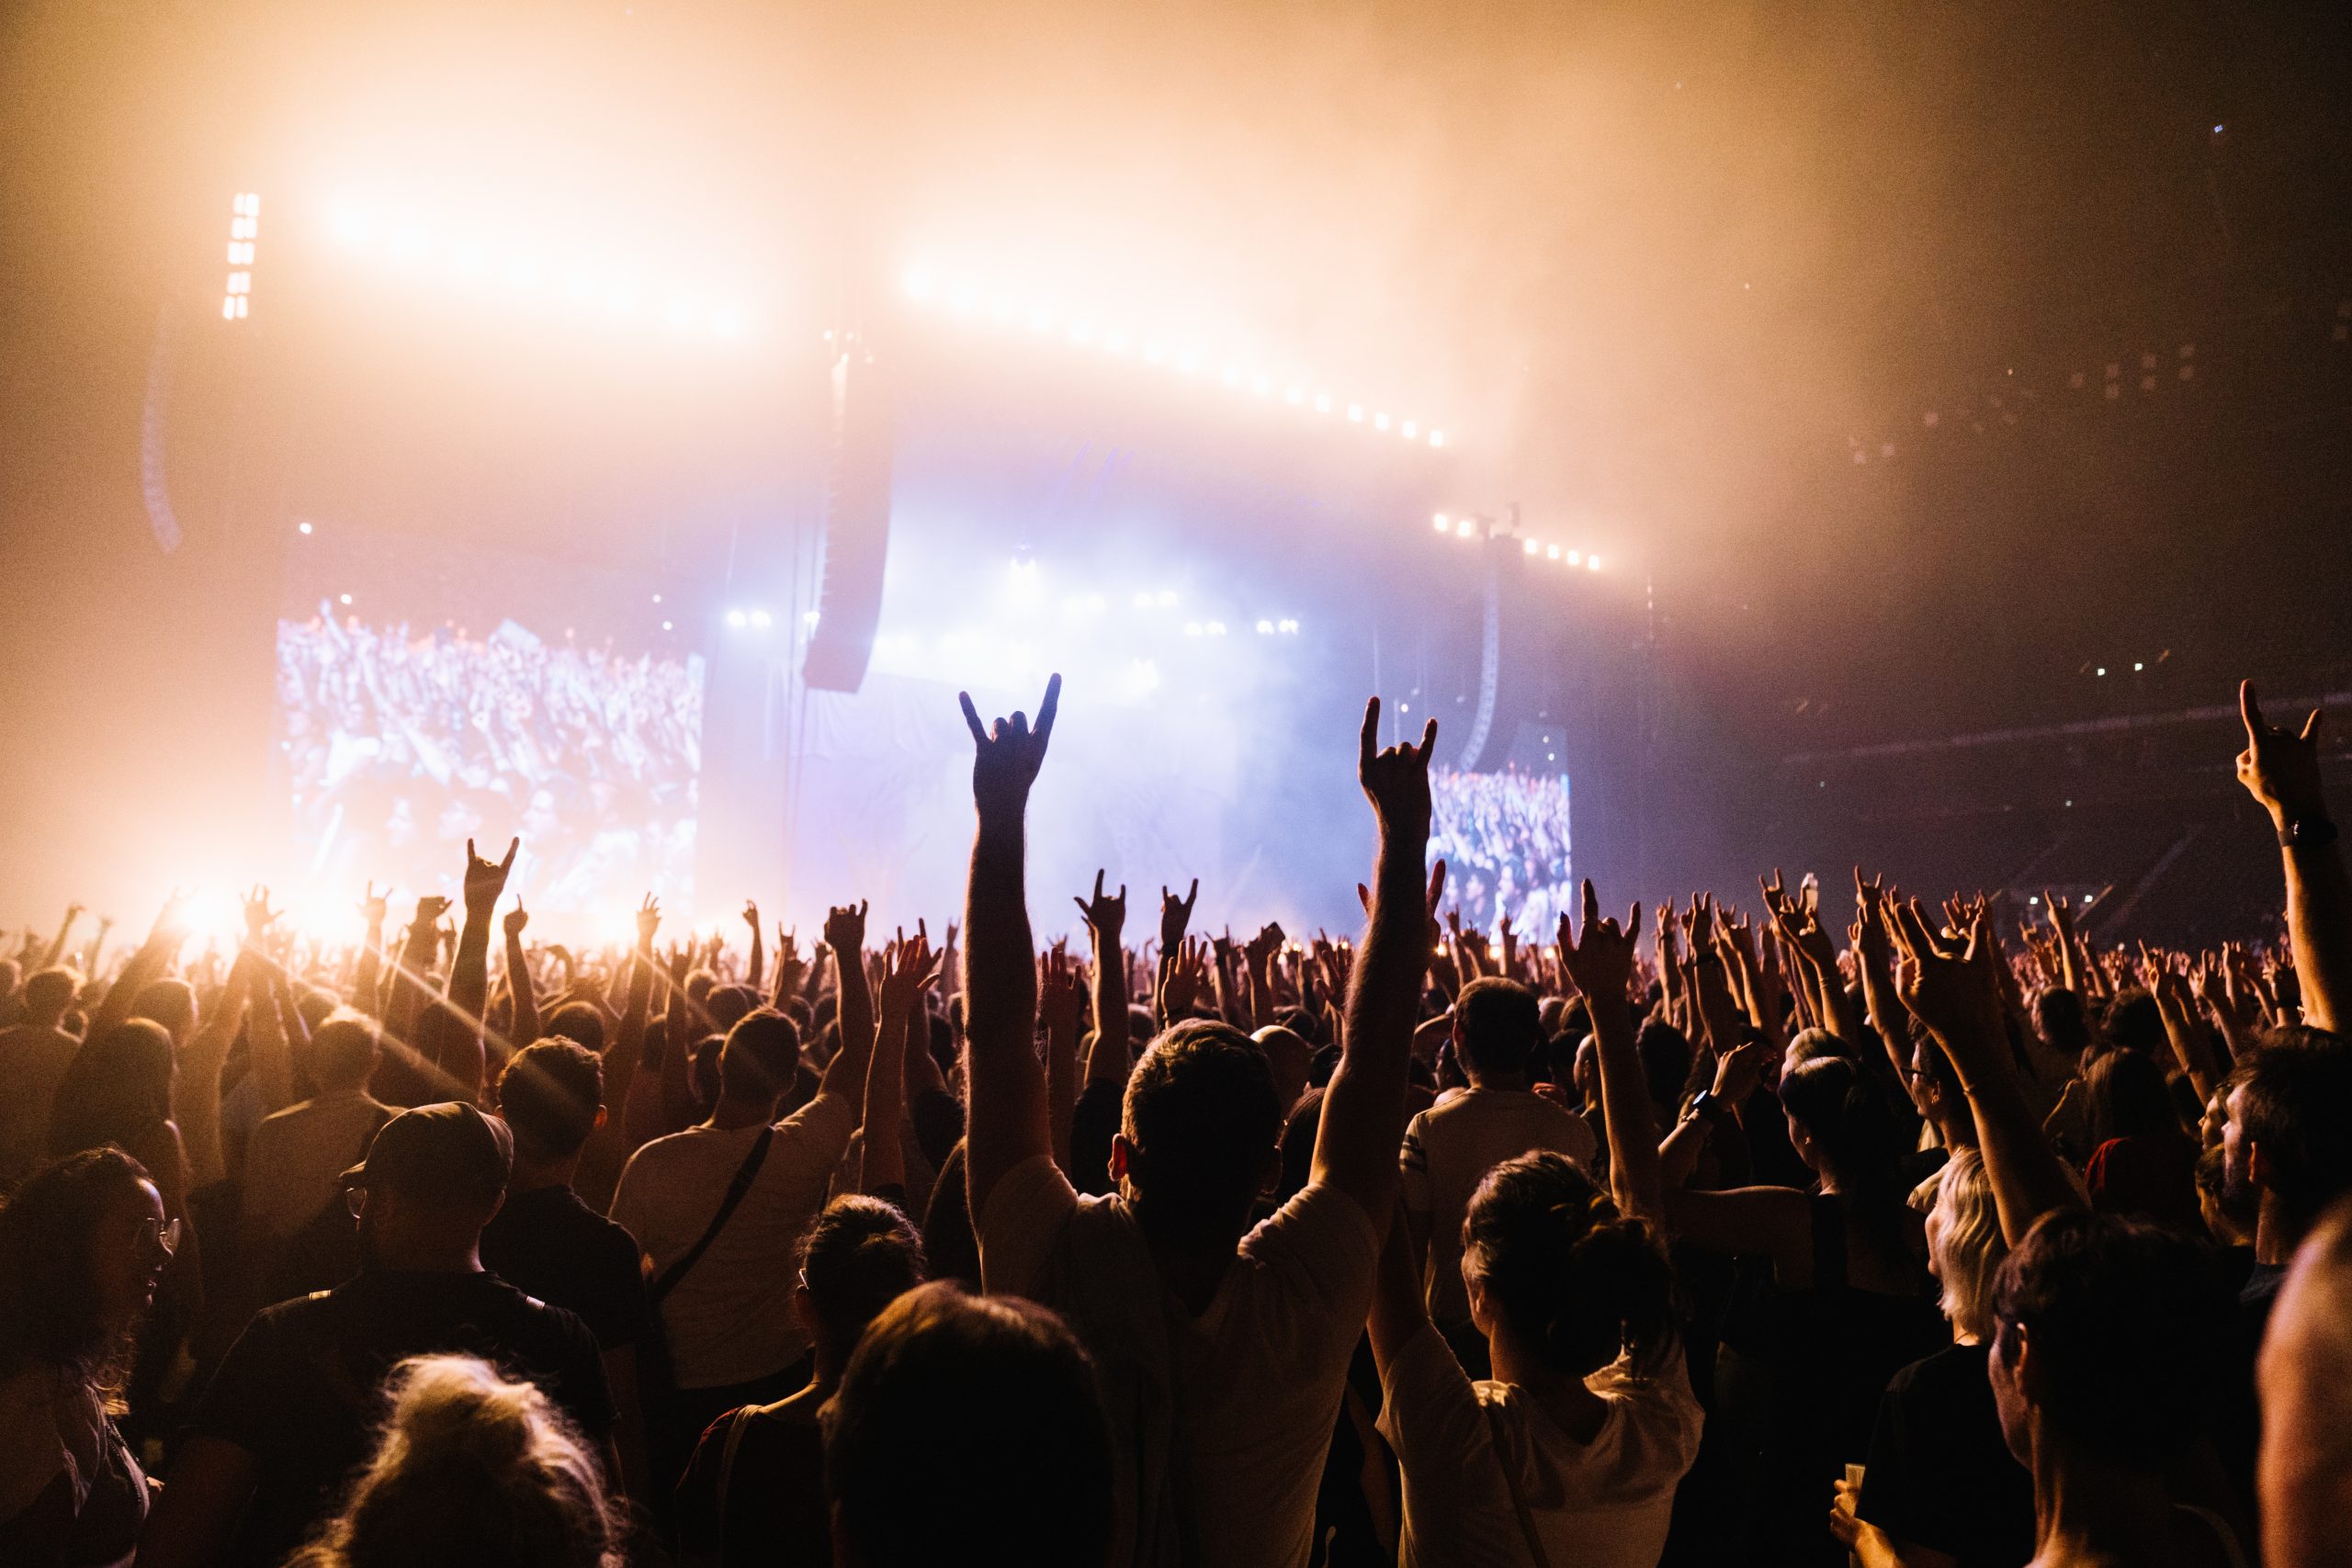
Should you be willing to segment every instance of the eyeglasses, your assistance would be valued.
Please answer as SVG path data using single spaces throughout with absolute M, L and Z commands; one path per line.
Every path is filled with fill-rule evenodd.
M 136 1237 L 135 1250 L 141 1254 L 159 1249 L 164 1257 L 169 1258 L 176 1253 L 183 1236 L 183 1222 L 176 1218 L 160 1222 L 151 1217 L 141 1220 Z
M 345 1188 L 343 1193 L 344 1202 L 350 1215 L 355 1219 L 361 1217 L 365 1204 L 367 1189 L 363 1185 L 354 1184 Z

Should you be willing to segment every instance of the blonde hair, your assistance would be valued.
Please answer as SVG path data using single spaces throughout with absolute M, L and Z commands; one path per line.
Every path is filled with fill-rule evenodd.
M 620 1568 L 625 1562 L 623 1517 L 592 1450 L 536 1386 L 506 1380 L 481 1359 L 457 1355 L 414 1357 L 397 1365 L 387 1382 L 391 1404 L 375 1451 L 339 1514 L 289 1563 L 288 1568 L 402 1568 L 424 1562 L 446 1568 L 513 1564 L 516 1568 Z
M 1960 1333 L 1982 1340 L 1992 1334 L 1991 1301 L 1994 1280 L 2007 1252 L 1991 1185 L 1976 1148 L 1956 1150 L 1939 1175 L 1936 1201 L 1928 1219 L 1928 1234 L 1932 1260 L 1941 1289 L 1939 1307 Z

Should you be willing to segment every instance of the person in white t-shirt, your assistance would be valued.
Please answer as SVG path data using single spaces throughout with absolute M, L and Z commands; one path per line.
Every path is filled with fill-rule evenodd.
M 1368 1327 L 1385 1396 L 1379 1425 L 1398 1457 L 1406 1496 L 1402 1562 L 1408 1567 L 1653 1568 L 1664 1549 L 1676 1487 L 1695 1459 L 1703 1418 L 1690 1389 L 1673 1315 L 1673 1275 L 1649 1216 L 1657 1213 L 1657 1137 L 1624 1000 L 1640 918 L 1637 907 L 1628 932 L 1599 919 L 1588 882 L 1584 943 L 1575 943 L 1562 920 L 1562 962 L 1593 1004 L 1616 1200 L 1560 1153 L 1541 1152 L 1507 1160 L 1487 1175 L 1466 1208 L 1459 1265 L 1473 1321 L 1489 1337 L 1495 1379 L 1474 1382 L 1430 1321 L 1402 1223 L 1392 1228 Z
M 844 1019 L 841 1048 L 827 1066 L 815 1097 L 786 1121 L 775 1121 L 780 1097 L 794 1083 L 801 1059 L 798 1033 L 790 1017 L 763 1008 L 737 1021 L 720 1051 L 718 1100 L 705 1122 L 639 1147 L 624 1169 L 608 1216 L 629 1232 L 644 1253 L 647 1277 L 655 1283 L 703 1237 L 762 1136 L 770 1140 L 744 1197 L 700 1255 L 658 1302 L 676 1390 L 662 1440 L 689 1443 L 716 1416 L 741 1404 L 774 1403 L 806 1382 L 809 1343 L 792 1308 L 795 1250 L 826 1201 L 829 1184 L 856 1127 L 875 1031 L 863 963 L 864 909 L 832 909 L 825 937 L 838 959 Z
M 974 788 L 978 818 L 967 915 L 969 1190 L 987 1291 L 1025 1295 L 1064 1314 L 1095 1362 L 1112 1430 L 1118 1532 L 1110 1562 L 1227 1568 L 1303 1568 L 1310 1554 L 1316 1496 L 1351 1355 L 1368 1305 L 1379 1244 L 1374 1220 L 1394 1206 L 1413 1022 L 1431 942 L 1421 881 L 1430 810 L 1427 767 L 1433 724 L 1419 747 L 1376 748 L 1378 702 L 1366 709 L 1359 773 L 1382 828 L 1370 929 L 1352 975 L 1342 1058 L 1327 1089 L 1312 1176 L 1306 1189 L 1252 1230 L 1251 1207 L 1277 1175 L 1282 1105 L 1262 1048 L 1229 1026 L 1190 1021 L 1151 1043 L 1129 1077 L 1112 1162 L 1117 1194 L 1082 1200 L 1052 1158 L 1045 1073 L 1033 1045 L 1037 980 L 1023 884 L 1025 803 L 1053 728 L 1060 680 L 1054 678 L 1033 732 L 1019 713 L 984 731 L 967 696 L 963 705 L 977 745 Z
M 1448 1094 L 1413 1118 L 1406 1131 L 1401 1157 L 1402 1190 L 1413 1257 L 1422 1274 L 1428 1314 L 1475 1371 L 1483 1372 L 1485 1344 L 1474 1328 L 1461 1268 L 1463 1219 L 1482 1179 L 1497 1164 L 1533 1151 L 1554 1150 L 1588 1173 L 1592 1168 L 1597 1141 L 1580 1114 L 1530 1090 L 1528 1064 L 1545 1042 L 1539 1002 L 1529 989 L 1508 978 L 1480 977 L 1463 987 L 1453 1010 L 1452 1043 L 1470 1079 L 1470 1088 Z

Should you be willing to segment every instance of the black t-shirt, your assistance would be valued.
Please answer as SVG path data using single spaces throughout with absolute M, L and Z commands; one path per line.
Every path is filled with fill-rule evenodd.
M 737 1428 L 738 1411 L 726 1413 L 705 1432 L 675 1492 L 679 1546 L 688 1556 L 717 1561 L 720 1568 L 747 1568 L 751 1564 L 824 1565 L 831 1562 L 830 1505 L 823 1476 L 823 1436 L 817 1416 L 822 1402 L 807 1390 L 775 1404 L 749 1407 Z M 727 1451 L 731 1438 L 735 1450 L 730 1465 Z
M 626 1229 L 591 1210 L 569 1186 L 558 1185 L 511 1195 L 481 1235 L 480 1255 L 485 1268 L 526 1293 L 580 1315 L 605 1351 L 639 1343 L 650 1329 L 651 1311 L 639 1262 L 640 1248 Z
M 372 1451 L 386 1372 L 403 1358 L 432 1353 L 468 1353 L 492 1362 L 508 1376 L 533 1382 L 563 1410 L 593 1443 L 601 1443 L 612 1428 L 613 1409 L 595 1340 L 577 1315 L 540 1302 L 486 1272 L 418 1273 L 369 1270 L 334 1290 L 266 1308 L 243 1331 L 215 1374 L 190 1423 L 192 1432 L 231 1441 L 254 1456 L 256 1483 L 226 1560 L 255 1568 L 276 1568 L 340 1502 L 343 1488 Z
M 2035 1555 L 2035 1509 L 2031 1477 L 2007 1448 L 1987 1372 L 1989 1348 L 1983 1345 L 1951 1347 L 1895 1372 L 1880 1404 L 1869 1447 L 1859 1515 L 1904 1544 L 1925 1547 L 1955 1556 L 1963 1568 L 2020 1568 Z

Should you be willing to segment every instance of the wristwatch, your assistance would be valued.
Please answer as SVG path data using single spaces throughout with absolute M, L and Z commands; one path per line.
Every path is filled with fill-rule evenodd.
M 2283 850 L 2316 850 L 2335 843 L 2338 837 L 2338 829 L 2333 821 L 2322 817 L 2310 817 L 2290 819 L 2278 829 L 2278 842 Z

